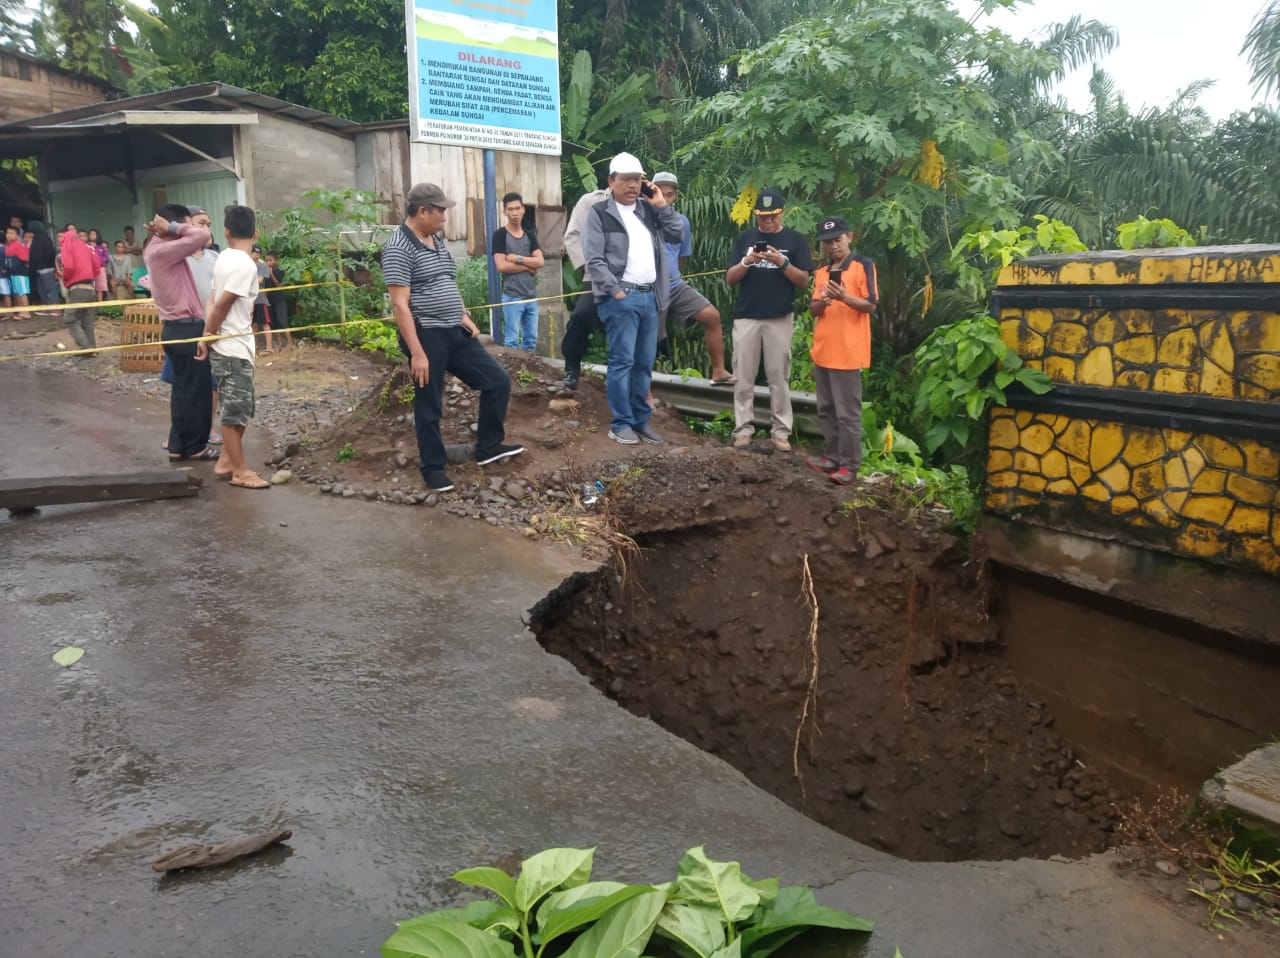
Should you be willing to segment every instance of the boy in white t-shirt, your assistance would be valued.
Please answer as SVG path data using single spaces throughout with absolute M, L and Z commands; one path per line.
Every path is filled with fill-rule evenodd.
M 204 336 L 222 335 L 211 343 L 201 342 L 197 348 L 197 361 L 209 355 L 213 373 L 219 384 L 224 447 L 214 472 L 219 478 L 228 478 L 233 486 L 250 489 L 267 489 L 270 484 L 246 465 L 243 444 L 244 431 L 255 410 L 254 379 L 255 345 L 252 324 L 253 304 L 259 290 L 257 266 L 249 253 L 257 236 L 255 212 L 247 206 L 231 205 L 224 210 L 224 231 L 229 247 L 218 256 L 213 272 L 212 288 L 205 312 Z

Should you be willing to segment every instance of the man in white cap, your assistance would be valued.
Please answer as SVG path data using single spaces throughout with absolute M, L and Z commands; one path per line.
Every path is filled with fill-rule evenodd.
M 685 261 L 692 253 L 690 220 L 677 210 L 676 215 L 682 224 L 683 237 L 680 243 L 665 243 L 671 289 L 667 315 L 666 332 L 670 336 L 672 322 L 678 328 L 697 323 L 703 327 L 707 351 L 711 362 L 711 386 L 733 386 L 736 381 L 725 366 L 724 339 L 718 310 L 706 297 L 684 280 L 681 274 Z M 678 178 L 671 172 L 664 171 L 654 174 L 653 184 L 673 208 L 678 194 Z
M 420 470 L 429 491 L 446 492 L 454 489 L 445 469 L 447 458 L 440 427 L 445 373 L 451 373 L 480 394 L 475 460 L 484 466 L 524 452 L 523 446 L 505 444 L 504 422 L 510 395 L 510 376 L 477 339 L 478 331 L 463 303 L 456 280 L 457 268 L 445 244 L 443 231 L 448 209 L 455 205 L 436 184 L 420 183 L 413 186 L 406 197 L 406 219 L 384 244 L 382 266 L 400 336 L 400 348 L 410 359 L 410 370 L 414 385 L 414 424 L 420 455 Z
M 661 443 L 662 439 L 648 424 L 652 410 L 648 397 L 656 353 L 660 318 L 669 301 L 670 289 L 664 242 L 680 242 L 684 230 L 673 209 L 646 178 L 639 160 L 625 151 L 614 156 L 609 169 L 609 195 L 589 211 L 584 236 L 584 252 L 601 321 L 605 324 L 609 348 L 606 394 L 611 414 L 610 438 L 622 444 Z

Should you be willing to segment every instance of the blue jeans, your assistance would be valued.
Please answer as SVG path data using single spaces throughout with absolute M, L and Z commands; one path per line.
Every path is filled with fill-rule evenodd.
M 647 426 L 651 411 L 648 396 L 657 349 L 659 316 L 654 292 L 632 290 L 623 299 L 607 298 L 598 303 L 599 316 L 605 327 L 608 344 L 608 370 L 606 382 L 606 395 L 612 418 L 611 428 Z
M 538 337 L 538 306 L 536 302 L 512 303 L 527 297 L 510 295 L 503 293 L 503 323 L 504 347 L 513 349 L 517 348 L 532 352 L 536 349 Z

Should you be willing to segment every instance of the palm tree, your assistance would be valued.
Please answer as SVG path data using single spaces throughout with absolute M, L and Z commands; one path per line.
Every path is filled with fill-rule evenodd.
M 1256 93 L 1267 96 L 1276 88 L 1280 88 L 1280 2 L 1272 0 L 1256 16 L 1246 36 L 1241 52 L 1247 56 L 1251 69 L 1251 79 Z

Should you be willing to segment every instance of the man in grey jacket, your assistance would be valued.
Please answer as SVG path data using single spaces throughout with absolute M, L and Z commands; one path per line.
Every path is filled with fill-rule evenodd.
M 561 349 L 565 362 L 564 386 L 571 390 L 577 389 L 580 380 L 582 359 L 586 355 L 591 335 L 601 327 L 596 304 L 592 294 L 590 273 L 587 269 L 583 247 L 583 234 L 590 209 L 610 195 L 607 190 L 597 189 L 583 195 L 574 206 L 564 237 L 565 252 L 574 268 L 584 270 L 583 280 L 584 286 L 575 303 L 562 340 Z
M 664 440 L 647 425 L 652 411 L 648 398 L 661 315 L 671 292 L 663 242 L 680 242 L 683 237 L 683 225 L 661 193 L 650 184 L 637 157 L 623 151 L 612 159 L 609 172 L 609 195 L 591 209 L 586 222 L 583 247 L 594 296 L 608 339 L 608 371 L 605 390 L 612 417 L 610 438 L 627 446 L 642 441 L 658 444 Z

